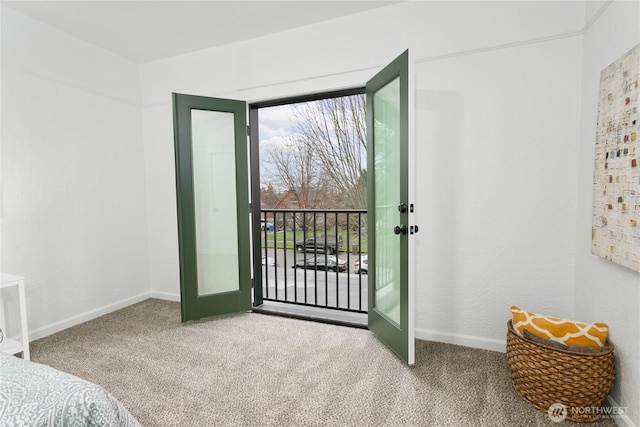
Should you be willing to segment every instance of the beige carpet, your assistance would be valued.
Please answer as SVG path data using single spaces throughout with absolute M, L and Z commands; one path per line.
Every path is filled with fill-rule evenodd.
M 180 323 L 179 303 L 151 299 L 32 343 L 32 359 L 102 385 L 118 398 L 144 426 L 468 426 L 558 426 L 545 413 L 535 410 L 522 401 L 511 386 L 505 354 L 451 345 L 421 341 L 416 341 L 416 367 L 406 367 L 367 330 L 357 329 L 252 313 L 246 313 L 184 324 Z M 592 426 L 614 426 L 613 420 L 604 420 Z M 579 425 L 566 422 L 559 425 Z

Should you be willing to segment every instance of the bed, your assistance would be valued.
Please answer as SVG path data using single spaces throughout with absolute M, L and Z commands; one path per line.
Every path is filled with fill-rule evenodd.
M 0 426 L 51 427 L 82 426 L 141 427 L 138 422 L 120 402 L 102 387 L 48 366 L 24 360 L 14 356 L 0 353 Z

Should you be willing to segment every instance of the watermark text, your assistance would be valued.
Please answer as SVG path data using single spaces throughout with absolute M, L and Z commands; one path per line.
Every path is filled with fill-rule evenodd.
M 602 418 L 618 418 L 627 414 L 629 408 L 617 406 L 569 407 L 561 403 L 553 403 L 549 408 L 547 412 L 550 419 L 553 421 L 558 423 L 563 421 L 567 418 L 575 420 L 583 418 L 585 419 Z

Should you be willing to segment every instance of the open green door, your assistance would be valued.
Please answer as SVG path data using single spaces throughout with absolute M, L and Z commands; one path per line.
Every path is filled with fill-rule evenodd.
M 179 249 L 182 321 L 197 319 L 251 309 L 251 266 L 247 152 L 246 102 L 179 94 L 173 94 Z
M 414 208 L 410 186 L 411 165 L 409 151 L 412 147 L 411 134 L 410 105 L 409 52 L 406 51 L 366 83 L 367 111 L 368 173 L 369 287 L 368 328 L 407 364 L 413 365 L 415 357 L 412 262 L 413 254 L 411 237 L 418 229 L 411 224 Z

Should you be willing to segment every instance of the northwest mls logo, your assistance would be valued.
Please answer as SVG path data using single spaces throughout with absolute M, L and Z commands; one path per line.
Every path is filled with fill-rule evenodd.
M 548 410 L 548 415 L 550 419 L 554 422 L 559 423 L 565 420 L 568 414 L 568 410 L 566 406 L 560 403 L 553 403 Z
M 623 417 L 628 411 L 629 407 L 571 407 L 571 420 L 580 422 L 579 419 L 591 420 L 594 418 L 614 418 Z M 550 419 L 554 422 L 559 423 L 565 420 L 569 414 L 569 409 L 564 405 L 560 403 L 554 403 L 549 407 L 547 412 Z

